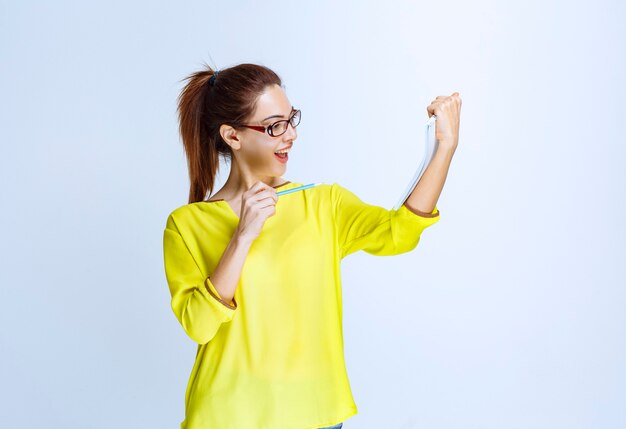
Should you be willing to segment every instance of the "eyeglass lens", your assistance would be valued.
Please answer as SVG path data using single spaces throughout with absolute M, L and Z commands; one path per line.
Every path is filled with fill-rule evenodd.
M 284 121 L 279 121 L 272 125 L 271 129 L 270 129 L 272 136 L 278 136 L 283 134 L 287 131 L 288 125 L 289 120 L 282 120 Z M 295 128 L 299 124 L 301 115 L 298 109 L 291 118 L 291 125 Z

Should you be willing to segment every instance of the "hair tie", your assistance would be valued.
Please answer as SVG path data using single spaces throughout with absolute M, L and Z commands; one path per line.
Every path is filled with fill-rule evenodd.
M 219 70 L 216 70 L 212 76 L 211 76 L 209 80 L 209 84 L 210 86 L 214 86 L 214 84 L 219 72 Z

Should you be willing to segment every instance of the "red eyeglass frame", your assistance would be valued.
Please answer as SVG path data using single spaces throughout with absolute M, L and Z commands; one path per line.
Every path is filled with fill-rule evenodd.
M 292 119 L 296 114 L 300 113 L 300 121 L 301 119 L 301 113 L 300 109 L 294 109 L 292 114 L 289 119 L 277 121 L 273 123 L 266 127 L 262 126 L 254 125 L 247 125 L 243 124 L 239 126 L 252 129 L 263 133 L 267 132 L 270 136 L 274 137 L 278 137 L 282 135 L 287 131 Z M 284 132 L 276 136 L 271 134 L 269 130 L 275 125 L 281 122 L 288 122 L 287 127 Z M 299 126 L 299 121 L 298 124 Z

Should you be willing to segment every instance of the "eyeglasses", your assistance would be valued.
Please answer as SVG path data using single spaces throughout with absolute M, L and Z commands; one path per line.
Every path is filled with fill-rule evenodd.
M 295 110 L 290 118 L 291 119 L 278 121 L 274 123 L 267 127 L 250 125 L 242 125 L 240 126 L 256 130 L 260 132 L 266 132 L 273 137 L 277 137 L 283 134 L 287 131 L 289 123 L 295 128 L 300 123 L 301 115 L 301 110 Z

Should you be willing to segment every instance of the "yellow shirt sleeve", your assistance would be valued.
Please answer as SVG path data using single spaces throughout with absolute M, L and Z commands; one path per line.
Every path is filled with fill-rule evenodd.
M 231 321 L 237 308 L 237 302 L 233 299 L 233 305 L 222 300 L 209 278 L 203 273 L 194 259 L 178 229 L 171 214 L 167 220 L 166 227 L 163 234 L 164 265 L 167 280 L 171 295 L 171 306 L 176 317 L 190 338 L 200 344 L 206 344 L 214 337 L 222 324 Z
M 404 204 L 398 209 L 389 210 L 382 207 L 365 203 L 353 193 L 337 183 L 333 183 L 331 189 L 331 197 L 336 226 L 336 237 L 342 253 L 341 258 L 357 251 L 362 250 L 370 254 L 380 256 L 396 255 L 413 250 L 417 245 L 423 230 L 440 220 L 439 211 L 436 205 L 431 213 L 423 213 Z

